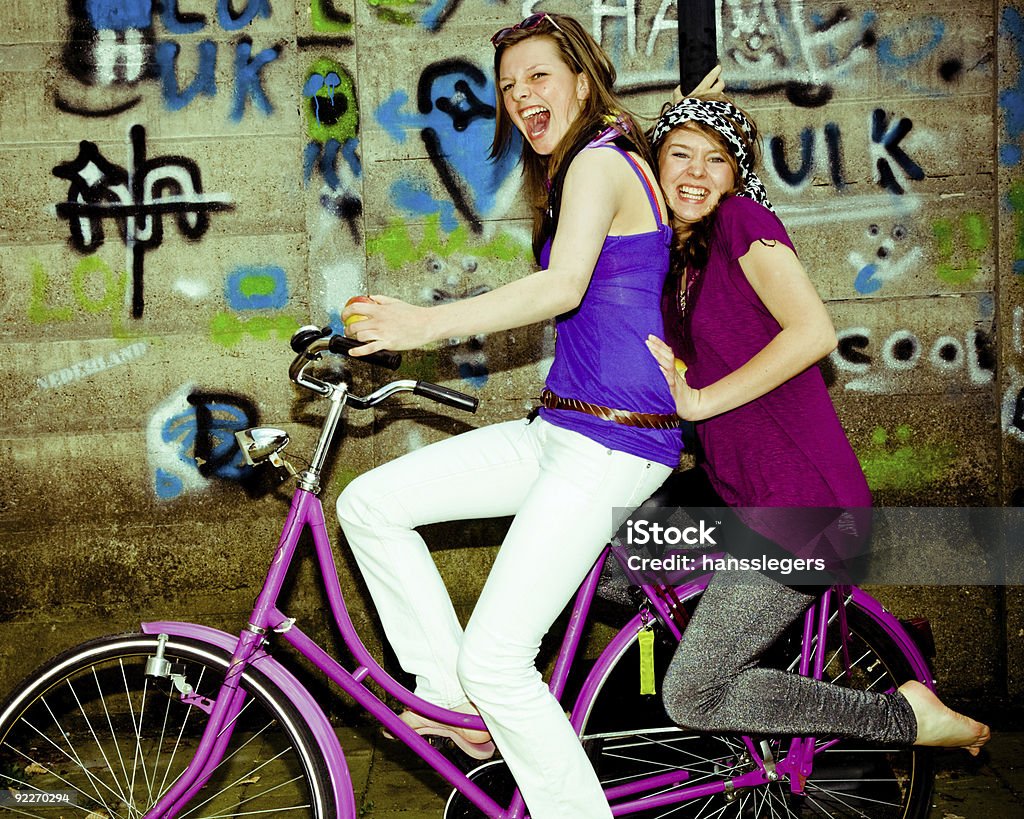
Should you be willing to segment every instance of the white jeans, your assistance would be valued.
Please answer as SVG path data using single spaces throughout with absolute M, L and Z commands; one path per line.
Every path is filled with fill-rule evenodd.
M 598 780 L 558 701 L 551 695 L 535 664 L 541 641 L 625 515 L 658 488 L 671 471 L 669 467 L 605 447 L 581 435 L 538 420 L 494 424 L 424 447 L 368 472 L 350 483 L 338 500 L 338 517 L 374 600 L 385 631 L 404 669 L 417 677 L 417 695 L 448 708 L 471 700 L 481 713 L 526 800 L 532 819 L 599 819 L 612 816 Z M 425 523 L 515 515 L 464 634 L 443 582 L 425 544 L 414 528 Z

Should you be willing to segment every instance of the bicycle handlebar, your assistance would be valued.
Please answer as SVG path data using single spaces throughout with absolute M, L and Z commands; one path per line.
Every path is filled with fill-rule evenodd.
M 366 343 L 354 339 L 335 335 L 330 338 L 329 352 L 343 355 L 354 360 L 364 361 L 371 364 L 393 370 L 397 370 L 401 366 L 402 358 L 400 353 L 384 350 L 367 355 L 354 357 L 349 355 L 349 351 Z
M 361 342 L 333 334 L 330 327 L 305 326 L 294 332 L 290 345 L 297 355 L 291 366 L 289 374 L 292 381 L 324 396 L 330 396 L 336 388 L 326 382 L 305 373 L 305 368 L 325 351 L 343 355 L 350 359 L 397 370 L 401 363 L 401 355 L 390 351 L 381 351 L 365 356 L 352 357 L 348 352 L 354 347 L 360 346 Z M 358 409 L 365 409 L 376 405 L 396 392 L 408 391 L 460 410 L 475 413 L 480 402 L 477 398 L 450 388 L 424 381 L 400 380 L 384 386 L 364 398 L 347 393 L 347 403 Z
M 479 403 L 477 398 L 446 387 L 428 382 L 418 381 L 413 390 L 414 394 L 426 397 L 443 404 L 468 412 L 475 413 Z

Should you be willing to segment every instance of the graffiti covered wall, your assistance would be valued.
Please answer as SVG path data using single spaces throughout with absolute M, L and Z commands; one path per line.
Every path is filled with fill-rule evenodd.
M 628 105 L 654 116 L 678 76 L 676 3 L 632 0 L 547 4 L 441 0 L 68 0 L 45 11 L 22 0 L 0 8 L 4 42 L 0 46 L 0 306 L 2 365 L 0 640 L 0 690 L 54 649 L 144 616 L 191 616 L 231 625 L 247 607 L 284 507 L 277 480 L 244 468 L 232 432 L 259 423 L 288 429 L 297 454 L 313 439 L 318 410 L 287 383 L 288 337 L 302 323 L 339 326 L 339 306 L 355 292 L 384 292 L 429 305 L 496 288 L 530 268 L 529 231 L 514 162 L 485 163 L 495 117 L 489 34 L 537 9 L 578 15 L 613 57 Z M 1024 10 L 1014 2 L 815 2 L 811 0 L 719 0 L 719 51 L 730 93 L 757 117 L 763 133 L 764 179 L 838 328 L 839 346 L 823 365 L 837 405 L 878 500 L 897 505 L 1024 505 Z M 374 418 L 351 418 L 343 454 L 332 462 L 327 503 L 354 473 L 470 424 L 520 416 L 531 406 L 554 346 L 550 326 L 504 334 L 455 340 L 407 357 L 405 373 L 473 391 L 485 401 L 479 418 L 434 420 L 407 405 Z M 994 650 L 1001 651 L 1020 611 L 994 591 L 980 594 L 977 615 Z M 316 590 L 294 585 L 293 608 L 317 611 Z M 438 555 L 451 573 L 468 571 L 456 550 Z M 990 610 L 1009 607 L 1011 623 L 1000 633 Z M 351 600 L 360 605 L 359 584 L 345 573 Z M 355 373 L 357 389 L 378 376 Z

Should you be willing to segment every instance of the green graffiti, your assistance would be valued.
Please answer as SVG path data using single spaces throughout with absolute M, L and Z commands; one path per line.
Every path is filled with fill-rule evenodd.
M 250 274 L 240 281 L 239 290 L 242 295 L 248 298 L 256 296 L 269 296 L 276 292 L 278 281 L 274 276 L 258 274 Z
M 326 9 L 324 0 L 311 0 L 310 9 L 312 26 L 315 31 L 329 33 L 351 32 L 353 28 L 353 23 L 349 14 L 340 14 L 328 6 L 332 5 L 328 3 Z
M 368 255 L 381 255 L 390 269 L 394 271 L 408 264 L 430 257 L 447 258 L 457 253 L 470 256 L 508 261 L 520 258 L 528 258 L 528 248 L 505 233 L 499 234 L 485 244 L 469 245 L 470 231 L 461 225 L 450 234 L 445 235 L 440 227 L 440 216 L 432 213 L 424 223 L 422 239 L 417 243 L 411 238 L 406 223 L 400 220 L 395 220 L 377 236 L 369 238 L 366 243 Z
M 76 301 L 87 313 L 98 313 L 116 310 L 123 301 L 124 287 L 126 275 L 117 276 L 105 262 L 96 256 L 83 258 L 72 272 L 71 285 Z M 99 274 L 102 282 L 102 296 L 98 299 L 91 298 L 88 291 L 94 274 Z
M 404 378 L 432 382 L 438 382 L 442 377 L 439 370 L 440 364 L 438 351 L 434 346 L 424 350 L 412 351 L 403 354 L 402 373 Z
M 31 268 L 32 286 L 31 298 L 28 310 L 28 318 L 35 323 L 44 323 L 70 321 L 73 315 L 71 307 L 51 307 L 52 299 L 52 290 L 49 276 L 39 261 L 34 261 Z
M 71 294 L 78 309 L 88 314 L 109 313 L 112 321 L 111 331 L 112 337 L 126 337 L 131 334 L 126 332 L 122 320 L 121 313 L 125 300 L 128 283 L 127 272 L 114 272 L 107 263 L 98 256 L 88 256 L 81 259 L 72 270 L 69 280 Z M 30 320 L 35 323 L 67 322 L 73 320 L 76 312 L 73 306 L 53 306 L 55 294 L 50 276 L 37 259 L 31 265 L 32 292 L 27 314 Z
M 871 490 L 894 490 L 915 491 L 936 483 L 945 473 L 956 456 L 956 448 L 949 444 L 914 443 L 914 430 L 909 425 L 900 425 L 895 430 L 891 440 L 885 428 L 877 427 L 872 432 L 870 449 L 859 455 L 860 462 Z
M 1016 274 L 1024 273 L 1024 181 L 1018 180 L 1012 183 L 1008 197 L 1008 200 L 1013 211 L 1016 231 L 1016 244 L 1014 252 L 1014 262 L 1013 269 Z
M 311 140 L 323 144 L 332 139 L 342 144 L 357 136 L 359 128 L 359 115 L 354 82 L 350 74 L 336 61 L 326 58 L 319 58 L 311 65 L 304 78 L 304 89 L 317 88 L 312 96 L 304 101 L 304 112 L 307 128 L 307 133 Z
M 990 239 L 990 230 L 987 222 L 982 215 L 975 213 L 965 213 L 960 218 L 960 226 L 967 249 L 971 256 L 966 262 L 958 266 L 954 264 L 954 226 L 952 220 L 946 219 L 937 220 L 933 225 L 933 234 L 937 241 L 940 260 L 937 270 L 937 275 L 940 280 L 948 284 L 955 285 L 967 284 L 973 280 L 980 270 L 980 263 L 977 257 L 988 247 Z
M 421 5 L 419 0 L 367 0 L 367 5 L 376 17 L 390 23 L 410 26 L 416 23 L 416 18 L 411 14 L 403 10 L 403 7 L 415 7 Z
M 331 476 L 329 485 L 325 491 L 325 494 L 330 497 L 337 497 L 345 488 L 350 483 L 362 473 L 361 471 L 343 467 L 334 467 L 331 471 Z
M 227 348 L 231 348 L 242 342 L 247 337 L 252 337 L 258 340 L 267 340 L 274 336 L 279 339 L 289 339 L 294 332 L 303 322 L 284 315 L 272 317 L 258 316 L 242 319 L 232 314 L 222 313 L 215 316 L 211 324 L 211 336 L 213 341 Z

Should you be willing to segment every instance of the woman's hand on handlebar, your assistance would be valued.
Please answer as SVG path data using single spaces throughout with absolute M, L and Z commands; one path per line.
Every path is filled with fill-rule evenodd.
M 365 317 L 346 326 L 346 337 L 366 343 L 351 350 L 349 354 L 358 357 L 382 350 L 400 351 L 420 348 L 432 341 L 436 340 L 430 329 L 430 308 L 416 306 L 388 296 L 372 295 L 373 302 L 362 301 L 346 306 L 341 315 L 343 321 L 354 315 Z

